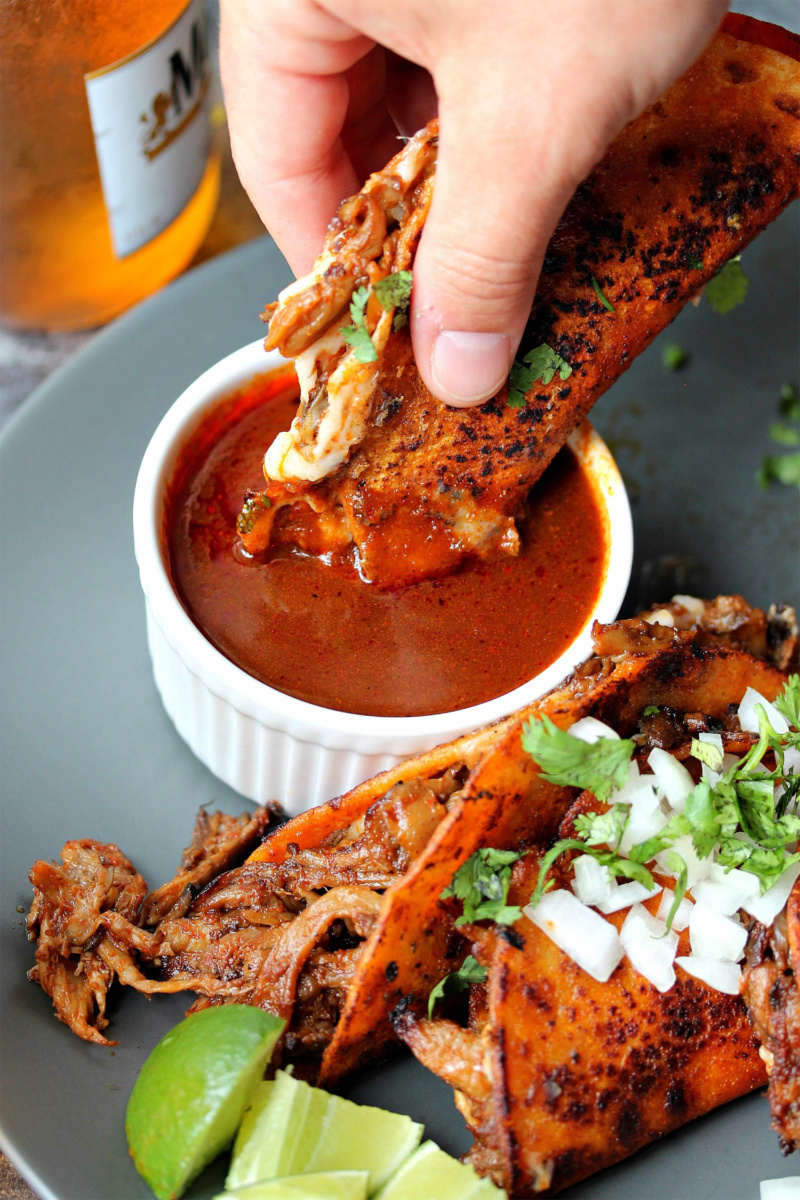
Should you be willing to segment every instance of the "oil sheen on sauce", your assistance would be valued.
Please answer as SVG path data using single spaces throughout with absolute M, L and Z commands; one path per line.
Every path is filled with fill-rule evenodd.
M 222 653 L 250 675 L 289 695 L 332 709 L 379 716 L 413 716 L 452 711 L 489 700 L 516 688 L 549 665 L 566 649 L 590 613 L 602 584 L 606 554 L 604 524 L 587 479 L 570 449 L 562 450 L 531 493 L 527 514 L 520 522 L 522 554 L 488 563 L 471 561 L 459 574 L 415 584 L 398 593 L 381 593 L 360 580 L 349 558 L 330 563 L 279 546 L 264 560 L 246 560 L 237 549 L 236 520 L 246 489 L 263 486 L 262 455 L 278 431 L 288 428 L 296 410 L 298 391 L 291 369 L 261 375 L 218 404 L 188 439 L 178 457 L 165 508 L 163 536 L 174 587 L 192 620 Z

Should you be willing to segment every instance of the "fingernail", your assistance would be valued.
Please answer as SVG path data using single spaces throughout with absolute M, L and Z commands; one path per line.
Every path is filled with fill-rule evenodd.
M 441 331 L 436 338 L 432 352 L 431 371 L 437 388 L 452 406 L 467 407 L 482 403 L 497 393 L 505 380 L 509 369 L 511 345 L 508 335 L 487 332 L 477 333 L 454 331 Z

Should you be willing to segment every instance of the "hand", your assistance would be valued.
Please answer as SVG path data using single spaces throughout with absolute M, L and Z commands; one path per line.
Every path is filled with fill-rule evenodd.
M 411 134 L 439 111 L 440 133 L 435 196 L 415 261 L 411 329 L 418 368 L 429 390 L 451 405 L 479 404 L 497 391 L 507 374 L 526 323 L 548 239 L 573 192 L 620 129 L 643 110 L 700 54 L 728 7 L 723 0 L 505 0 L 494 6 L 483 0 L 222 0 L 222 70 L 234 158 L 243 182 L 259 213 L 297 275 L 309 271 L 335 208 L 398 150 L 397 133 Z

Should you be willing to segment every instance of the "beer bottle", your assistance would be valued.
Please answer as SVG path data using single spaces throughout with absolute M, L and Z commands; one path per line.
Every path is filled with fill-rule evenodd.
M 208 115 L 209 63 L 203 0 L 0 0 L 0 320 L 14 327 L 65 330 L 102 324 L 172 278 L 189 262 L 211 223 L 219 188 L 219 155 L 211 149 Z

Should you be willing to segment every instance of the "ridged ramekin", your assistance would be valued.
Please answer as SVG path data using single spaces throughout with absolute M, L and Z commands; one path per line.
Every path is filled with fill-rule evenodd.
M 219 778 L 253 801 L 277 800 L 291 815 L 345 792 L 355 784 L 413 754 L 497 720 L 549 690 L 591 652 L 590 631 L 593 620 L 610 621 L 616 617 L 628 584 L 632 560 L 632 516 L 623 483 L 610 451 L 587 421 L 568 442 L 588 473 L 606 528 L 607 554 L 603 584 L 593 610 L 565 653 L 528 683 L 491 701 L 445 714 L 399 718 L 356 715 L 322 708 L 272 689 L 238 668 L 209 642 L 188 615 L 172 587 L 164 559 L 161 537 L 164 498 L 181 448 L 214 404 L 254 376 L 283 363 L 278 354 L 265 354 L 261 340 L 239 350 L 209 369 L 178 398 L 156 429 L 142 462 L 136 485 L 133 516 L 136 557 L 146 601 L 148 640 L 156 684 L 167 712 L 194 754 Z

